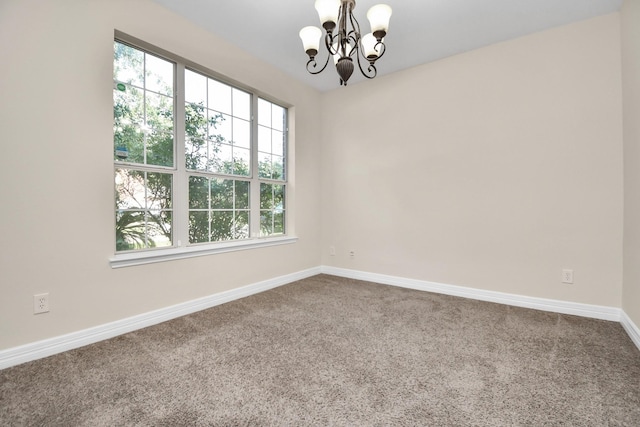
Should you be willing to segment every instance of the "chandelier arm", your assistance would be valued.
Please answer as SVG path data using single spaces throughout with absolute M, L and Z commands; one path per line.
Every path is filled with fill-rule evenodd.
M 372 79 L 376 77 L 377 73 L 377 70 L 374 64 L 375 61 L 370 61 L 365 58 L 364 48 L 362 42 L 362 37 L 359 23 L 355 17 L 351 13 L 350 18 L 351 25 L 353 29 L 349 34 L 349 38 L 354 42 L 354 46 L 351 52 L 352 54 L 355 49 L 357 59 L 358 67 L 362 75 L 368 79 Z M 362 65 L 361 59 L 367 60 L 369 64 L 365 71 Z
M 319 74 L 325 70 L 328 64 L 330 59 L 336 52 L 332 49 L 332 45 L 334 38 L 332 32 L 327 31 L 325 38 L 325 45 L 328 51 L 328 54 L 325 62 L 321 69 L 317 71 L 313 71 L 313 69 L 317 68 L 317 63 L 315 57 L 310 59 L 306 64 L 306 68 L 309 73 L 313 75 Z
M 361 41 L 361 37 L 362 37 L 359 23 L 353 14 L 351 12 L 349 17 L 352 29 L 349 33 L 348 37 L 354 42 L 354 46 L 349 54 L 351 55 L 355 49 L 357 54 L 362 48 Z
M 353 46 L 349 52 L 349 56 L 353 55 L 354 52 L 358 52 L 361 48 L 360 43 L 360 41 L 355 30 L 351 30 L 353 31 L 349 32 L 348 40 L 353 42 Z
M 310 74 L 315 75 L 320 73 L 325 70 L 328 64 L 331 57 L 331 55 L 327 55 L 327 59 L 326 59 L 325 63 L 320 70 L 316 71 L 313 71 L 313 69 L 317 68 L 317 63 L 315 59 L 316 58 L 309 59 L 309 60 L 306 65 L 306 69 Z
M 383 43 L 385 42 L 380 41 L 379 43 L 378 41 L 374 47 L 375 50 L 378 51 L 378 46 L 382 47 L 381 48 L 377 57 L 374 61 L 376 61 L 382 57 L 386 51 L 386 45 Z
M 349 17 L 351 25 L 353 29 L 352 31 L 356 31 L 359 36 L 361 34 L 359 22 L 358 21 L 352 13 L 351 13 Z
M 360 69 L 362 75 L 368 79 L 372 79 L 376 77 L 377 73 L 377 70 L 374 63 L 376 61 L 369 61 L 368 60 L 369 64 L 366 71 L 363 69 L 361 62 L 361 55 L 359 52 L 356 56 L 359 69 Z
M 358 66 L 362 75 L 368 79 L 372 79 L 376 77 L 377 73 L 377 70 L 374 64 L 375 60 L 370 62 L 365 56 L 364 47 L 362 43 L 362 38 L 360 30 L 359 22 L 352 15 L 351 20 L 352 27 L 354 28 L 353 32 L 356 34 L 351 36 L 354 41 L 354 47 L 357 51 L 356 54 Z M 366 60 L 369 64 L 366 70 L 363 68 L 361 60 Z
M 334 36 L 334 34 L 332 33 L 327 32 L 326 36 L 325 37 L 325 46 L 329 52 L 329 56 L 332 56 L 338 54 L 339 50 L 339 44 L 334 50 L 333 45 L 333 44 L 337 37 L 339 40 L 339 33 Z

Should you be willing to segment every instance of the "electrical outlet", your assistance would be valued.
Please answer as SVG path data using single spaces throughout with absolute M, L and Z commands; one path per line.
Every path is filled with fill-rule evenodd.
M 330 246 L 329 249 L 329 255 L 331 256 L 335 256 L 336 254 L 335 246 Z
M 34 295 L 34 314 L 37 314 L 49 312 L 49 294 L 47 293 L 43 293 L 45 294 L 40 294 Z
M 562 283 L 573 284 L 574 281 L 573 276 L 573 270 L 569 269 L 563 269 L 562 272 Z
M 355 252 L 356 251 L 352 250 L 349 252 L 349 256 L 352 258 L 356 257 L 355 256 Z

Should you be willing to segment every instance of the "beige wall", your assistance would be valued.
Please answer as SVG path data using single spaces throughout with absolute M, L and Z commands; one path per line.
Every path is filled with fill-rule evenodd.
M 516 294 L 607 306 L 620 307 L 622 287 L 622 164 L 620 38 L 619 14 L 615 13 L 469 52 L 323 95 L 323 263 L 332 266 Z M 575 285 L 560 284 L 562 268 L 574 269 Z M 328 255 L 331 244 L 336 247 L 336 256 Z M 353 260 L 347 255 L 350 250 L 356 251 Z
M 640 0 L 625 0 L 621 11 L 622 33 L 622 75 L 623 93 L 624 171 L 624 284 L 622 305 L 624 310 L 634 323 L 640 327 Z
M 185 21 L 148 0 L 3 0 L 0 4 L 0 52 L 3 60 L 0 69 L 0 199 L 2 203 L 0 230 L 0 350 L 83 329 L 319 265 L 319 136 L 318 122 L 320 97 L 318 93 Z M 114 28 L 238 80 L 295 107 L 295 160 L 291 184 L 295 189 L 296 234 L 301 238 L 296 244 L 112 270 L 107 260 L 113 254 L 112 73 Z M 33 294 L 50 292 L 51 313 L 33 316 Z

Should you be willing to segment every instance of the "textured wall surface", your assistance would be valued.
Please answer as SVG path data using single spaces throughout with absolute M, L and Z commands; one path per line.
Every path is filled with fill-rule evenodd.
M 324 95 L 323 178 L 323 262 L 332 266 L 530 296 L 592 304 L 620 307 L 622 287 L 622 224 L 623 220 L 620 41 L 620 25 L 617 13 L 524 37 L 414 68 Z M 574 285 L 562 285 L 561 274 L 563 268 L 574 270 Z M 330 257 L 328 247 L 335 246 L 337 255 Z
M 624 189 L 625 193 L 624 230 L 624 288 L 622 305 L 624 310 L 636 325 L 640 328 L 640 0 L 626 0 L 621 11 L 622 41 L 622 70 L 624 118 Z

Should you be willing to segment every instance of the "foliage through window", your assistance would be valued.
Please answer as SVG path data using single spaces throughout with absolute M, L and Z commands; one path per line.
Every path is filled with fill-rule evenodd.
M 190 245 L 240 240 L 285 234 L 286 154 L 287 109 L 249 92 L 215 79 L 198 70 L 116 40 L 114 44 L 114 147 L 116 252 L 179 246 L 184 242 Z M 182 87 L 176 87 L 176 82 L 184 82 Z

